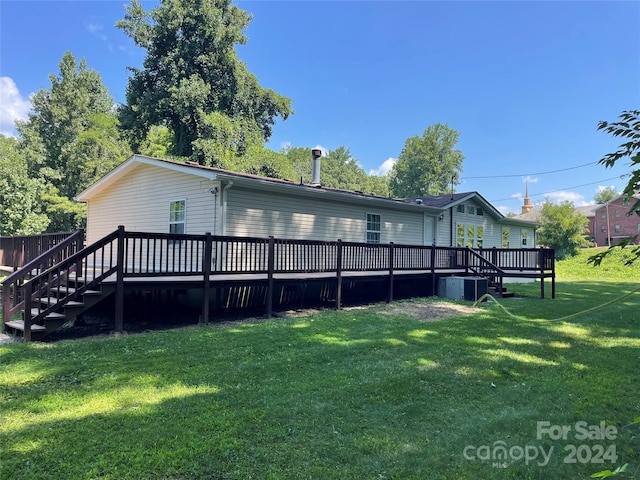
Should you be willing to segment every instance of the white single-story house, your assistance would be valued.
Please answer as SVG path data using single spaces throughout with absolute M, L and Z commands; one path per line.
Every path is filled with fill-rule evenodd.
M 87 243 L 91 244 L 122 225 L 129 231 L 224 235 L 247 237 L 265 237 L 333 241 L 339 239 L 350 242 L 386 243 L 484 248 L 536 248 L 535 223 L 505 217 L 477 192 L 457 193 L 425 198 L 393 199 L 363 193 L 323 187 L 320 182 L 308 184 L 232 172 L 191 163 L 184 163 L 138 155 L 134 155 L 101 179 L 77 195 L 76 199 L 88 204 Z

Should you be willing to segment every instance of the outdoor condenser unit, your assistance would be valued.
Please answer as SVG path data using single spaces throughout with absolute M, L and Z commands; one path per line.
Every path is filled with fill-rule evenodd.
M 480 277 L 467 277 L 452 276 L 439 278 L 438 289 L 438 296 L 458 300 L 462 300 L 475 301 L 488 292 L 488 283 L 486 278 Z

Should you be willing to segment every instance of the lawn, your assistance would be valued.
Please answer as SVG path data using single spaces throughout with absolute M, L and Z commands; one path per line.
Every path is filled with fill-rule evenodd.
M 640 425 L 630 425 L 640 414 L 640 292 L 600 309 L 592 309 L 640 287 L 640 266 L 624 267 L 607 262 L 600 270 L 584 265 L 586 255 L 558 264 L 557 299 L 540 300 L 538 284 L 515 285 L 516 292 L 527 297 L 499 300 L 514 318 L 493 303 L 483 303 L 480 313 L 430 322 L 388 312 L 383 304 L 363 309 L 322 312 L 309 317 L 278 319 L 131 335 L 120 338 L 98 338 L 51 343 L 13 344 L 0 347 L 0 439 L 0 479 L 426 479 L 513 479 L 588 478 L 592 473 L 629 463 L 625 477 L 640 476 Z M 557 319 L 586 309 L 590 311 L 566 323 Z

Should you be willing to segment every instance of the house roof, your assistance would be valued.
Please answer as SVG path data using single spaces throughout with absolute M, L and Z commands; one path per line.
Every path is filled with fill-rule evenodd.
M 280 179 L 230 171 L 201 165 L 194 162 L 184 162 L 150 157 L 143 155 L 133 155 L 106 175 L 78 194 L 75 200 L 82 201 L 87 201 L 117 181 L 131 171 L 141 165 L 150 165 L 174 171 L 198 176 L 211 181 L 217 180 L 250 183 L 254 187 L 285 189 L 294 189 L 299 193 L 314 195 L 320 195 L 339 196 L 343 199 L 347 196 L 357 202 L 373 202 L 388 207 L 418 209 L 439 213 L 458 204 L 472 199 L 478 203 L 500 223 L 504 223 L 531 226 L 531 222 L 505 217 L 496 208 L 477 192 L 466 192 L 427 197 L 397 199 L 360 192 L 299 183 L 290 180 Z

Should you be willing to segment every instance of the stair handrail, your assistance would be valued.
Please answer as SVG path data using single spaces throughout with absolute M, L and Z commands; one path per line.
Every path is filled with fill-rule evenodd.
M 8 276 L 1 282 L 2 288 L 2 301 L 3 323 L 9 322 L 13 314 L 21 310 L 24 300 L 20 301 L 20 292 L 26 283 L 32 279 L 31 275 L 34 271 L 39 272 L 44 269 L 48 269 L 65 260 L 75 253 L 81 250 L 84 244 L 84 230 L 80 229 L 75 232 L 65 239 L 26 264 Z
M 28 290 L 31 293 L 29 301 L 36 299 L 44 292 L 51 291 L 51 287 L 58 287 L 60 279 L 71 273 L 77 268 L 86 272 L 87 266 L 81 267 L 90 256 L 110 243 L 119 240 L 119 230 L 117 230 L 72 255 L 63 261 L 34 277 L 29 281 Z M 101 269 L 99 275 L 95 276 L 89 281 L 83 282 L 81 286 L 71 293 L 67 292 L 65 295 L 59 296 L 57 302 L 44 308 L 38 308 L 38 314 L 31 319 L 35 323 L 50 313 L 60 310 L 65 305 L 69 302 L 79 298 L 83 293 L 102 281 L 105 278 L 115 273 L 118 267 L 117 259 L 116 262 L 111 264 L 107 270 Z
M 483 268 L 488 267 L 491 271 L 492 269 L 491 276 L 498 277 L 499 281 L 499 287 L 502 288 L 503 278 L 505 274 L 503 269 L 485 258 L 470 247 L 466 247 L 467 253 L 480 260 L 480 262 Z M 467 259 L 467 264 L 470 269 L 476 273 L 485 277 L 490 277 L 485 272 L 476 270 L 475 268 L 471 266 L 469 261 Z

